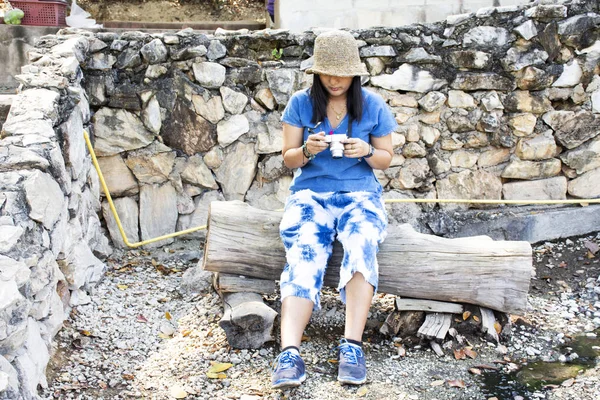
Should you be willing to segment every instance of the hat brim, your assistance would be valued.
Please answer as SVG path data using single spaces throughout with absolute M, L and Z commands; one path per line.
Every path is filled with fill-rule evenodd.
M 357 70 L 353 70 L 343 71 L 339 70 L 335 71 L 327 69 L 319 68 L 318 66 L 309 68 L 304 71 L 308 74 L 320 74 L 339 77 L 369 76 L 370 74 L 363 65 L 361 69 Z

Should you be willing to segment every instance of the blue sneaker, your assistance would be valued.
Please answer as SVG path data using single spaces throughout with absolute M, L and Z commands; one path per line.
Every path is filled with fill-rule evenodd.
M 337 380 L 342 383 L 346 384 L 359 385 L 366 382 L 366 365 L 364 352 L 360 346 L 347 342 L 346 339 L 341 339 L 340 344 L 337 349 L 339 353 L 338 376 Z
M 286 350 L 281 352 L 274 362 L 272 373 L 272 388 L 277 389 L 296 387 L 306 380 L 305 365 L 300 355 L 295 352 L 288 350 Z

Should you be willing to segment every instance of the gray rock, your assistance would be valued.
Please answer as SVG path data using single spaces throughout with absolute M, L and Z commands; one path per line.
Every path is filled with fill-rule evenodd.
M 215 60 L 225 57 L 227 53 L 227 48 L 218 40 L 212 40 L 208 48 L 207 54 L 207 58 L 212 61 Z
M 485 69 L 489 67 L 491 62 L 492 58 L 490 54 L 485 52 L 473 50 L 462 50 L 460 51 L 456 51 L 449 53 L 449 62 L 457 68 L 462 69 Z
M 550 160 L 536 161 L 528 161 L 514 160 L 509 163 L 503 171 L 501 176 L 504 178 L 515 179 L 523 179 L 527 180 L 549 178 L 560 174 L 561 170 L 561 161 L 558 159 L 548 159 Z
M 237 142 L 226 149 L 223 161 L 216 172 L 216 179 L 220 184 L 226 200 L 243 200 L 248 189 L 251 185 L 255 175 L 258 158 L 258 154 L 255 152 L 253 143 L 246 143 Z
M 503 102 L 505 110 L 512 112 L 521 112 L 537 114 L 543 114 L 553 109 L 550 100 L 545 97 L 538 94 L 533 95 L 527 91 L 514 91 L 506 96 Z
M 256 151 L 260 154 L 267 154 L 280 152 L 283 147 L 283 130 L 280 122 L 279 121 L 279 113 L 273 113 L 268 118 L 266 126 L 266 131 L 262 130 L 258 130 L 257 145 Z
M 68 39 L 62 43 L 51 48 L 50 53 L 55 56 L 65 58 L 75 56 L 79 62 L 83 63 L 86 59 L 86 55 L 89 49 L 89 42 L 86 38 L 79 36 L 81 37 L 75 37 Z
M 513 80 L 494 73 L 458 73 L 455 79 L 451 84 L 451 88 L 459 90 L 469 91 L 482 90 L 512 91 L 516 86 Z
M 600 134 L 600 118 L 591 112 L 585 111 L 579 111 L 574 117 L 569 119 L 570 114 L 550 114 L 548 119 L 551 121 L 555 121 L 558 117 L 560 128 L 555 132 L 555 136 L 558 141 L 568 149 L 573 149 L 579 146 Z
M 510 150 L 505 148 L 493 148 L 480 154 L 477 162 L 479 167 L 486 167 L 498 165 L 508 161 L 510 157 Z
M 442 62 L 442 58 L 437 55 L 432 55 L 427 52 L 424 48 L 418 47 L 420 48 L 411 48 L 409 51 L 398 57 L 398 61 L 405 63 L 426 64 L 437 64 Z
M 472 96 L 462 91 L 454 90 L 448 90 L 448 106 L 452 108 L 456 108 L 473 109 L 477 107 L 475 100 Z
M 529 139 L 520 139 L 517 144 L 515 151 L 515 154 L 522 160 L 541 160 L 553 158 L 558 154 L 558 150 L 552 131 L 547 131 L 542 134 Z
M 117 62 L 117 58 L 111 54 L 101 53 L 97 53 L 92 56 L 90 60 L 86 66 L 87 69 L 93 70 L 104 71 L 108 71 L 112 69 L 114 65 Z
M 171 58 L 174 60 L 179 61 L 187 60 L 205 56 L 207 53 L 207 49 L 203 44 L 198 46 L 190 47 L 186 47 L 176 52 L 171 54 Z
M 514 47 L 511 47 L 507 52 L 505 57 L 501 61 L 501 62 L 505 70 L 512 72 L 518 71 L 528 66 L 537 65 L 544 65 L 548 58 L 548 54 L 544 50 L 534 49 L 533 50 Z
M 189 229 L 195 227 L 207 225 L 208 215 L 208 211 L 211 201 L 223 201 L 225 199 L 221 193 L 217 191 L 208 191 L 194 198 L 195 209 L 193 213 L 188 215 L 180 215 L 177 225 L 178 231 Z M 192 233 L 186 234 L 184 238 L 204 238 L 206 234 L 206 230 L 199 230 Z
M 98 163 L 103 174 L 111 196 L 118 197 L 132 195 L 139 193 L 139 188 L 136 180 L 120 155 L 118 154 L 114 156 L 104 157 L 98 157 Z
M 140 52 L 145 61 L 151 64 L 157 64 L 166 61 L 168 54 L 168 50 L 160 39 L 155 39 L 141 47 Z
M 566 199 L 567 185 L 567 179 L 563 176 L 546 179 L 541 179 L 532 181 L 510 182 L 504 184 L 502 191 L 504 199 L 511 200 L 561 200 Z
M 171 148 L 181 150 L 188 155 L 193 155 L 200 152 L 208 152 L 217 142 L 217 134 L 215 126 L 200 116 L 183 101 L 177 101 L 170 119 L 164 122 L 162 130 L 162 136 L 165 143 Z
M 60 97 L 59 93 L 46 89 L 36 89 L 25 90 L 13 99 L 12 105 L 4 128 L 14 118 L 21 116 L 26 116 L 26 119 L 49 119 L 55 124 L 58 120 L 58 101 Z
M 460 199 L 501 199 L 502 185 L 500 178 L 488 172 L 478 170 L 476 171 L 463 171 L 459 173 L 449 174 L 446 178 L 436 181 L 436 187 L 438 198 L 445 199 L 445 198 Z M 464 210 L 469 208 L 471 204 L 455 203 L 444 203 L 439 206 L 445 210 Z
M 376 86 L 390 90 L 415 91 L 414 92 L 426 93 L 433 90 L 439 90 L 448 84 L 445 80 L 436 78 L 428 71 L 419 69 L 409 64 L 403 64 L 391 75 L 382 75 L 371 77 L 371 83 Z
M 203 270 L 201 266 L 198 266 L 187 269 L 181 279 L 181 283 L 179 289 L 183 294 L 190 295 L 206 293 L 212 289 L 213 276 L 212 272 Z
M 397 55 L 396 51 L 392 46 L 386 45 L 381 46 L 375 45 L 370 46 L 365 46 L 360 48 L 359 52 L 361 57 L 394 57 Z
M 583 74 L 582 68 L 579 64 L 579 62 L 575 59 L 565 65 L 563 72 L 560 76 L 552 85 L 554 87 L 574 87 L 578 85 L 581 81 Z
M 155 142 L 150 145 L 142 149 L 130 152 L 125 161 L 126 164 L 140 183 L 145 184 L 161 184 L 168 180 L 174 165 L 176 156 L 176 152 L 159 142 Z
M 267 71 L 266 76 L 269 88 L 276 102 L 281 105 L 286 105 L 291 96 L 297 88 L 298 83 L 298 79 L 294 70 L 290 69 L 280 69 L 276 70 L 271 70 Z
M 222 101 L 221 102 L 221 97 L 217 96 L 212 97 L 207 93 L 201 95 L 192 94 L 192 102 L 197 113 L 207 120 L 214 124 L 218 124 L 225 116 L 225 112 Z
M 600 167 L 595 169 L 591 170 L 568 182 L 568 193 L 572 196 L 580 198 L 596 198 L 600 197 L 600 185 L 597 184 L 600 182 Z
M 515 33 L 516 31 L 520 36 L 526 40 L 530 40 L 534 37 L 537 36 L 537 30 L 535 25 L 533 21 L 529 20 L 514 28 Z
M 478 26 L 469 30 L 463 37 L 463 46 L 467 48 L 471 48 L 496 50 L 506 45 L 510 40 L 510 33 L 505 28 L 488 26 Z
M 600 136 L 597 136 L 595 139 L 591 140 L 576 148 L 565 152 L 560 155 L 562 161 L 571 168 L 575 169 L 579 175 L 600 167 Z
M 129 197 L 121 197 L 123 198 L 114 199 L 113 202 L 126 236 L 130 243 L 135 243 L 139 241 L 139 227 L 138 223 L 139 217 L 139 210 L 137 202 L 133 199 Z M 118 228 L 116 221 L 109 206 L 108 202 L 104 201 L 102 204 L 102 212 L 113 243 L 116 247 L 123 248 L 128 248 L 125 243 Z
M 234 115 L 227 120 L 221 121 L 217 126 L 217 130 L 218 142 L 222 147 L 226 147 L 237 140 L 241 136 L 249 131 L 249 123 L 247 118 L 243 115 Z
M 125 40 L 121 40 L 117 39 L 117 40 L 112 41 L 110 48 L 112 50 L 114 50 L 118 52 L 122 52 L 129 44 L 129 42 Z
M 204 62 L 202 63 L 195 63 L 192 65 L 194 76 L 197 82 L 202 86 L 208 88 L 218 88 L 223 85 L 225 80 L 226 68 L 220 64 L 208 62 Z
M 175 189 L 169 182 L 161 186 L 153 185 L 143 185 L 140 190 L 140 197 L 139 206 L 140 218 L 139 216 L 141 237 L 143 241 L 175 232 L 178 217 L 177 206 L 177 197 Z M 157 247 L 173 241 L 173 239 L 167 239 L 148 245 L 150 247 Z
M 137 149 L 146 146 L 152 142 L 154 137 L 152 133 L 147 130 L 141 120 L 134 114 L 126 110 L 103 107 L 96 113 L 92 119 L 94 126 L 94 132 L 96 137 L 95 146 L 95 150 L 98 156 L 110 156 L 124 151 Z
M 161 112 L 159 102 L 154 95 L 147 103 L 141 114 L 141 119 L 145 127 L 152 133 L 159 134 L 162 126 Z
M 269 88 L 264 88 L 259 90 L 256 94 L 254 98 L 256 101 L 265 107 L 270 110 L 272 110 L 276 107 L 275 98 L 272 92 Z
M 470 169 L 474 167 L 477 163 L 478 159 L 478 154 L 470 151 L 462 150 L 463 149 L 452 152 L 449 159 L 451 167 L 455 168 L 459 168 L 464 169 L 462 168 Z
M 40 171 L 34 171 L 25 181 L 23 185 L 28 205 L 30 209 L 29 213 L 29 217 L 34 220 L 43 224 L 47 229 L 51 230 L 61 215 L 65 201 L 64 195 L 60 187 L 53 178 L 49 175 Z
M 563 5 L 543 4 L 536 6 L 529 9 L 525 12 L 525 16 L 537 20 L 546 21 L 554 19 L 564 19 L 567 15 L 567 7 Z
M 118 55 L 116 63 L 116 67 L 120 69 L 134 69 L 142 64 L 142 58 L 138 49 L 133 48 L 129 48 Z
M 218 189 L 218 186 L 210 170 L 203 161 L 202 157 L 198 155 L 193 156 L 188 158 L 181 174 L 181 177 L 183 181 L 194 185 L 210 189 Z
M 433 91 L 428 93 L 419 100 L 418 103 L 424 110 L 428 112 L 432 112 L 436 110 L 442 106 L 446 101 L 446 95 L 440 92 Z
M 0 227 L 0 253 L 6 254 L 10 252 L 19 241 L 24 232 L 23 228 L 15 226 L 10 226 L 4 225 Z
M 226 86 L 222 86 L 220 89 L 223 105 L 226 111 L 232 114 L 238 114 L 242 113 L 248 101 L 247 96 L 242 93 L 233 90 Z
M 154 79 L 158 78 L 166 74 L 169 70 L 166 66 L 158 64 L 153 64 L 155 65 L 149 65 L 146 71 L 145 75 L 147 78 Z
M 414 158 L 412 159 L 407 159 L 403 165 L 397 169 L 397 173 L 391 176 L 390 186 L 395 189 L 421 189 L 426 188 L 430 185 L 430 181 L 432 177 L 428 163 L 425 158 Z
M 513 130 L 513 135 L 520 137 L 524 137 L 528 136 L 532 134 L 534 130 L 536 125 L 537 119 L 534 114 L 528 113 L 518 113 L 510 116 L 509 121 L 509 125 Z

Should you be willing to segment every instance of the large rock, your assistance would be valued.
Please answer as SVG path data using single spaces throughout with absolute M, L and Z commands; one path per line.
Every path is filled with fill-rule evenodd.
M 600 118 L 589 111 L 581 111 L 569 118 L 572 114 L 550 114 L 547 119 L 552 122 L 558 129 L 555 133 L 556 139 L 564 146 L 569 149 L 573 149 L 577 147 L 600 134 Z M 558 118 L 559 122 L 555 122 Z
M 144 60 L 150 64 L 157 64 L 166 61 L 168 55 L 168 51 L 166 47 L 161 40 L 157 38 L 153 40 L 141 47 L 140 52 L 143 56 Z
M 578 85 L 581 81 L 583 74 L 581 67 L 576 59 L 565 65 L 563 72 L 557 80 L 553 83 L 552 87 L 574 87 Z
M 485 168 L 486 167 L 495 166 L 507 162 L 510 158 L 510 150 L 506 148 L 492 148 L 480 154 L 477 162 L 479 167 Z
M 177 225 L 177 230 L 179 231 L 206 225 L 208 220 L 208 213 L 211 201 L 224 201 L 225 199 L 221 193 L 217 191 L 209 191 L 197 196 L 194 199 L 195 209 L 192 214 L 184 215 L 180 215 Z M 186 234 L 184 238 L 204 238 L 206 235 L 206 230 L 199 230 L 192 233 Z
M 266 76 L 269 88 L 276 102 L 281 105 L 286 105 L 292 95 L 297 88 L 298 80 L 295 69 L 279 69 L 277 70 L 271 70 L 267 71 Z
M 94 127 L 95 140 L 94 147 L 95 151 L 98 156 L 109 156 L 120 153 L 125 151 L 137 149 L 148 145 L 154 140 L 154 135 L 148 131 L 140 119 L 134 114 L 125 110 L 104 107 L 97 111 L 92 120 Z
M 201 157 L 197 155 L 189 157 L 186 162 L 181 173 L 181 177 L 184 182 L 205 188 L 212 189 L 218 189 L 218 186 L 214 178 L 210 169 L 206 165 Z
M 548 58 L 548 54 L 544 50 L 523 48 L 519 47 L 512 47 L 507 52 L 505 57 L 501 61 L 502 64 L 505 70 L 511 72 L 515 72 L 529 66 L 537 66 L 541 65 L 543 66 Z
M 439 199 L 491 199 L 495 200 L 501 198 L 502 186 L 500 178 L 488 172 L 479 170 L 475 171 L 463 171 L 459 173 L 449 174 L 446 178 L 436 181 L 436 188 Z M 469 204 L 455 203 L 441 203 L 440 208 L 447 210 L 462 210 L 467 209 L 474 205 Z
M 290 195 L 289 187 L 292 180 L 292 176 L 285 176 L 270 182 L 260 182 L 255 180 L 253 184 L 246 194 L 246 202 L 247 202 L 254 207 L 266 210 L 279 210 L 284 208 L 286 198 Z
M 78 241 L 71 249 L 67 255 L 66 259 L 58 261 L 61 270 L 71 290 L 76 290 L 85 287 L 93 287 L 102 277 L 105 270 L 105 266 L 93 253 L 88 245 L 82 241 Z
M 0 253 L 7 254 L 13 249 L 20 239 L 24 232 L 23 228 L 18 226 L 14 226 L 0 225 Z
M 226 111 L 232 114 L 238 114 L 242 113 L 245 107 L 248 102 L 248 97 L 244 94 L 233 90 L 226 86 L 222 86 L 220 89 L 223 105 Z
M 140 183 L 145 184 L 160 184 L 166 182 L 173 169 L 176 156 L 176 152 L 171 150 L 172 149 L 157 141 L 144 148 L 130 152 L 126 158 L 125 162 Z
M 268 118 L 266 125 L 266 130 L 262 129 L 258 129 L 257 144 L 257 153 L 262 154 L 267 154 L 281 152 L 283 145 L 283 131 L 281 123 L 279 121 L 279 113 L 272 113 Z
M 208 93 L 201 95 L 197 95 L 195 93 L 192 97 L 192 102 L 197 113 L 205 119 L 209 121 L 214 124 L 216 124 L 223 119 L 225 115 L 225 111 L 220 97 L 218 96 L 211 97 Z
M 557 155 L 558 150 L 552 131 L 547 131 L 542 134 L 529 139 L 520 139 L 517 144 L 515 151 L 515 154 L 522 160 L 541 160 L 553 158 Z
M 52 90 L 44 89 L 29 89 L 24 91 L 14 98 L 12 104 L 6 123 L 8 124 L 12 118 L 25 115 L 26 114 L 27 119 L 49 119 L 55 124 L 58 119 L 58 101 L 60 97 L 59 93 Z
M 243 200 L 246 193 L 251 185 L 255 175 L 258 156 L 255 151 L 253 143 L 244 144 L 246 143 L 237 142 L 225 150 L 225 155 L 223 161 L 216 172 L 216 179 L 220 184 L 226 200 Z
M 474 98 L 470 95 L 462 91 L 454 90 L 450 90 L 448 93 L 448 106 L 452 108 L 456 108 L 473 109 L 477 107 Z
M 594 139 L 582 145 L 575 149 L 562 153 L 560 157 L 563 162 L 571 168 L 576 170 L 578 174 L 581 174 L 600 167 L 600 135 Z
M 549 99 L 546 97 L 538 95 L 533 95 L 528 91 L 519 91 L 515 91 L 507 95 L 503 103 L 506 110 L 512 112 L 523 112 L 537 114 L 542 114 L 551 110 L 552 110 L 552 105 Z
M 391 75 L 380 75 L 371 77 L 371 84 L 389 90 L 398 90 L 425 93 L 435 90 L 439 90 L 448 84 L 445 80 L 435 78 L 428 70 L 421 70 L 409 64 L 403 64 Z
M 177 194 L 174 187 L 169 182 L 161 186 L 155 185 L 143 185 L 140 190 L 139 210 L 140 216 L 139 215 L 141 238 L 143 241 L 175 232 L 178 217 L 177 204 Z M 161 246 L 168 243 L 172 243 L 174 239 L 167 239 L 148 245 L 150 247 L 154 247 Z
M 551 178 L 531 181 L 509 182 L 504 184 L 502 190 L 504 199 L 509 200 L 561 200 L 566 199 L 567 185 L 567 179 L 562 176 Z
M 225 80 L 226 68 L 218 63 L 206 62 L 200 63 L 194 63 L 192 66 L 194 75 L 197 82 L 202 86 L 208 88 L 212 88 L 216 89 L 222 86 Z
M 120 154 L 114 156 L 104 157 L 98 157 L 98 162 L 111 196 L 117 197 L 133 195 L 139 192 L 138 184 L 130 170 L 125 163 Z
M 139 227 L 138 223 L 139 219 L 139 210 L 137 202 L 133 199 L 129 197 L 124 197 L 122 198 L 114 199 L 113 202 L 121 223 L 123 229 L 127 238 L 130 243 L 135 243 L 139 241 Z M 121 248 L 128 248 L 125 243 L 116 222 L 116 220 L 109 206 L 108 202 L 104 201 L 102 204 L 102 213 L 114 245 Z
M 393 176 L 390 182 L 390 186 L 395 189 L 421 189 L 430 188 L 433 177 L 429 167 L 428 161 L 424 158 L 413 158 L 407 160 L 401 167 L 397 167 L 397 171 Z
M 43 224 L 46 229 L 51 230 L 59 218 L 63 210 L 65 203 L 65 197 L 60 187 L 53 178 L 49 175 L 40 171 L 34 171 L 23 184 L 28 205 L 29 205 L 29 217 L 34 220 Z
M 558 159 L 548 159 L 550 160 L 536 161 L 528 161 L 514 160 L 509 163 L 504 170 L 501 175 L 503 178 L 514 179 L 523 179 L 527 180 L 547 178 L 559 175 L 561 171 L 561 161 Z
M 434 91 L 428 93 L 419 100 L 418 103 L 424 110 L 428 112 L 432 112 L 436 110 L 445 104 L 447 98 L 443 93 Z
M 512 91 L 516 86 L 512 79 L 493 73 L 458 73 L 455 79 L 452 83 L 451 88 L 459 90 L 469 91 L 484 90 Z
M 537 5 L 539 6 L 532 7 L 525 12 L 525 16 L 536 20 L 547 21 L 555 19 L 564 19 L 567 15 L 567 8 L 565 5 L 543 4 Z
M 449 53 L 448 57 L 449 57 L 450 64 L 460 69 L 485 69 L 489 67 L 492 60 L 492 56 L 488 53 L 480 51 L 470 50 L 463 50 Z
M 550 69 L 546 70 L 531 66 L 529 66 L 515 73 L 516 81 L 518 88 L 524 90 L 541 90 L 550 87 L 554 82 L 556 78 L 554 73 L 554 69 Z
M 496 50 L 506 45 L 511 40 L 510 33 L 505 28 L 488 26 L 478 26 L 469 30 L 463 37 L 463 46 L 467 48 L 473 48 L 485 50 Z
M 63 151 L 66 157 L 65 160 L 66 164 L 69 168 L 73 180 L 77 180 L 77 179 L 84 169 L 84 163 L 86 162 L 88 155 L 85 139 L 83 135 L 83 120 L 81 110 L 77 106 L 70 115 L 68 120 L 61 126 L 64 140 L 64 146 Z
M 245 115 L 234 115 L 227 120 L 221 121 L 217 126 L 217 130 L 218 142 L 222 147 L 226 147 L 237 140 L 240 136 L 246 133 L 250 130 L 249 122 Z
M 174 149 L 182 150 L 186 155 L 193 155 L 200 152 L 208 152 L 217 142 L 217 134 L 215 126 L 197 114 L 183 101 L 177 101 L 174 109 L 169 120 L 163 124 L 163 132 L 162 134 L 165 144 Z
M 530 113 L 518 113 L 510 116 L 509 121 L 509 125 L 513 130 L 513 134 L 519 137 L 523 137 L 531 135 L 534 131 L 537 120 L 536 116 Z
M 141 118 L 144 125 L 149 131 L 155 134 L 159 134 L 162 126 L 162 122 L 160 106 L 158 101 L 154 95 L 148 102 L 143 110 L 141 114 Z
M 463 168 L 470 169 L 474 167 L 477 163 L 478 159 L 478 154 L 464 150 L 459 150 L 452 152 L 449 159 L 450 163 L 453 168 Z
M 600 198 L 600 185 L 597 183 L 600 182 L 600 168 L 596 168 L 587 172 L 575 179 L 571 180 L 568 184 L 568 193 L 574 197 L 583 198 Z

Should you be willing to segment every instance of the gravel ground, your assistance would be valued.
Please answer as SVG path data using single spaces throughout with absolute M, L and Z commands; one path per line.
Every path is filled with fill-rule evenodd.
M 510 337 L 498 345 L 489 342 L 473 331 L 462 334 L 463 345 L 455 339 L 442 343 L 446 356 L 437 356 L 426 343 L 410 338 L 387 337 L 379 333 L 379 328 L 393 307 L 393 296 L 379 294 L 374 302 L 367 326 L 365 347 L 369 381 L 359 388 L 336 383 L 335 345 L 343 330 L 343 306 L 333 290 L 325 290 L 322 297 L 323 309 L 312 317 L 301 351 L 307 364 L 308 379 L 300 388 L 286 391 L 270 389 L 270 366 L 278 351 L 277 342 L 266 344 L 261 350 L 235 350 L 230 348 L 218 323 L 223 311 L 219 296 L 209 288 L 198 294 L 191 294 L 182 288 L 182 278 L 187 270 L 196 266 L 201 255 L 197 242 L 179 241 L 165 248 L 150 251 L 134 250 L 114 254 L 107 262 L 110 271 L 91 296 L 91 303 L 76 308 L 56 339 L 56 351 L 48 370 L 49 387 L 39 393 L 43 399 L 117 399 L 136 398 L 159 399 L 337 399 L 341 398 L 394 399 L 600 399 L 600 368 L 592 363 L 574 379 L 560 378 L 557 384 L 528 390 L 519 382 L 519 376 L 537 368 L 539 361 L 575 365 L 582 361 L 595 361 L 600 349 L 600 299 L 600 252 L 594 254 L 600 241 L 600 234 L 534 245 L 535 276 L 530 289 L 530 312 L 523 316 L 511 318 Z M 234 364 L 218 379 L 208 378 L 207 373 L 214 362 Z M 451 348 L 460 349 L 468 345 L 472 348 L 474 358 L 456 359 Z M 279 299 L 275 295 L 264 298 L 267 304 L 279 311 Z M 575 345 L 580 341 L 587 342 L 583 349 Z M 589 349 L 596 354 L 583 353 Z M 477 322 L 470 318 L 475 329 Z

